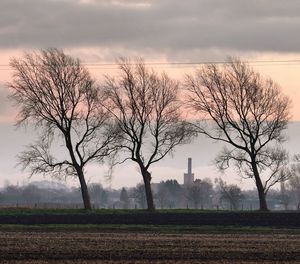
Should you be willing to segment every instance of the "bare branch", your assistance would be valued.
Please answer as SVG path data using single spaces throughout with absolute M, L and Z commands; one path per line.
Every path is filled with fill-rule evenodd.
M 278 177 L 279 167 L 285 165 L 267 149 L 271 146 L 281 143 L 284 139 L 282 132 L 287 126 L 288 121 L 290 117 L 289 111 L 290 105 L 290 100 L 282 94 L 278 86 L 271 79 L 264 79 L 246 64 L 232 58 L 223 68 L 213 65 L 206 65 L 196 72 L 194 76 L 188 74 L 185 84 L 188 94 L 186 102 L 188 109 L 196 112 L 201 120 L 194 124 L 198 132 L 214 140 L 220 141 L 232 146 L 233 150 L 223 152 L 216 160 L 221 169 L 225 169 L 229 167 L 230 161 L 233 161 L 236 167 L 248 177 L 254 178 L 262 201 L 266 193 L 272 185 L 280 181 Z M 261 173 L 269 169 L 271 165 L 273 170 L 264 183 L 262 182 Z M 273 166 L 276 162 L 277 166 Z M 262 207 L 267 207 L 261 204 Z
M 122 149 L 128 153 L 128 157 L 139 165 L 142 174 L 144 179 L 146 192 L 148 198 L 148 202 L 153 203 L 152 195 L 150 185 L 151 175 L 149 172 L 150 165 L 157 162 L 173 151 L 176 146 L 182 144 L 187 143 L 193 135 L 190 125 L 181 118 L 181 109 L 178 94 L 179 84 L 170 78 L 165 74 L 160 75 L 152 70 L 147 69 L 140 59 L 134 67 L 128 60 L 122 59 L 120 62 L 120 76 L 116 79 L 107 76 L 106 85 L 106 93 L 109 103 L 107 107 L 114 117 L 123 133 Z
M 37 173 L 59 175 L 63 169 L 71 167 L 72 174 L 77 175 L 80 182 L 85 208 L 90 209 L 90 205 L 87 187 L 84 176 L 84 168 L 87 163 L 94 162 L 102 162 L 105 157 L 116 151 L 115 144 L 121 140 L 119 127 L 115 125 L 110 113 L 103 106 L 103 92 L 80 62 L 57 49 L 50 49 L 35 53 L 28 53 L 19 59 L 12 59 L 10 64 L 13 70 L 13 79 L 8 85 L 12 91 L 11 97 L 16 103 L 19 108 L 19 123 L 26 123 L 35 124 L 37 129 L 41 129 L 44 133 L 41 142 L 30 146 L 28 150 L 22 153 L 19 158 L 24 167 L 29 168 L 32 174 Z M 69 156 L 69 161 L 56 161 L 50 153 L 51 142 L 42 141 L 55 133 L 62 139 Z

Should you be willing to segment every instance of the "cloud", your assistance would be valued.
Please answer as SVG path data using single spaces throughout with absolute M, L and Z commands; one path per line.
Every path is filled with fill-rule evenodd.
M 96 47 L 113 50 L 123 50 L 144 53 L 148 51 L 160 54 L 165 54 L 169 57 L 178 53 L 188 54 L 207 49 L 255 52 L 300 52 L 300 2 L 296 0 L 285 1 L 275 0 L 270 1 L 262 0 L 245 1 L 227 0 L 155 0 L 151 1 L 123 0 L 71 0 L 5 0 L 0 2 L 0 48 L 4 49 L 13 48 L 43 48 L 51 46 L 65 48 Z

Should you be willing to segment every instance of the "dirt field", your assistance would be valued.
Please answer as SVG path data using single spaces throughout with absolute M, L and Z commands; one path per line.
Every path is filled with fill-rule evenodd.
M 141 233 L 129 232 L 125 233 L 73 232 L 0 232 L 0 263 L 89 263 L 173 263 L 295 263 L 300 263 L 300 235 L 284 234 L 266 234 L 262 235 L 256 234 L 169 234 Z

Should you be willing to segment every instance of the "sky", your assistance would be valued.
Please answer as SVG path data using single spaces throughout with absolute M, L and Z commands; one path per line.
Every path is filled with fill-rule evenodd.
M 289 140 L 286 144 L 291 152 L 295 152 L 299 149 L 298 137 L 300 114 L 300 94 L 299 90 L 300 78 L 300 1 L 262 0 L 241 1 L 229 0 L 98 0 L 0 0 L 0 147 L 0 186 L 9 183 L 26 183 L 39 177 L 28 178 L 28 173 L 20 170 L 16 165 L 16 155 L 26 147 L 34 138 L 34 131 L 14 128 L 16 111 L 7 98 L 9 92 L 5 85 L 10 79 L 11 71 L 8 65 L 10 58 L 22 56 L 24 51 L 33 51 L 51 47 L 63 48 L 66 53 L 79 58 L 90 70 L 94 77 L 100 80 L 105 73 L 116 74 L 115 66 L 100 65 L 107 63 L 114 63 L 119 56 L 132 57 L 143 57 L 147 63 L 159 62 L 168 64 L 151 66 L 160 71 L 165 71 L 175 78 L 182 79 L 186 73 L 192 73 L 198 67 L 197 63 L 206 62 L 222 62 L 229 56 L 235 56 L 246 61 L 264 76 L 271 78 L 281 86 L 283 92 L 292 99 L 292 117 L 293 123 L 288 130 Z M 152 167 L 153 182 L 173 178 L 182 183 L 188 157 L 192 157 L 195 175 L 199 178 L 208 177 L 212 179 L 221 176 L 211 164 L 221 146 L 200 136 L 194 144 L 179 148 L 172 156 Z M 93 182 L 100 182 L 104 185 L 116 188 L 123 186 L 132 186 L 141 181 L 141 177 L 135 165 L 130 162 L 115 169 L 113 180 L 109 181 L 104 177 L 105 167 L 91 166 L 88 170 L 88 181 Z M 231 172 L 223 179 L 240 184 L 245 188 L 251 188 L 253 182 L 245 181 L 241 182 L 238 176 Z M 173 62 L 197 64 L 174 65 Z

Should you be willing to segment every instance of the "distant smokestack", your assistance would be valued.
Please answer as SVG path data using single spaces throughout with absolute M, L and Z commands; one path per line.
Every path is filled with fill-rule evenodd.
M 192 158 L 188 158 L 188 174 L 190 174 L 191 176 L 192 172 Z
M 184 173 L 184 185 L 191 185 L 194 181 L 194 174 L 192 172 L 192 158 L 188 158 L 188 172 L 186 173 Z

